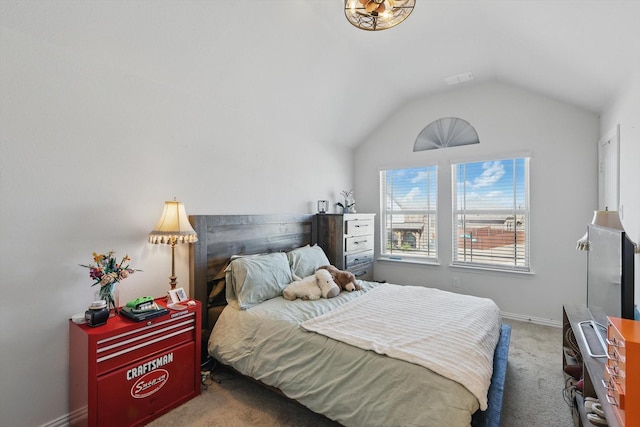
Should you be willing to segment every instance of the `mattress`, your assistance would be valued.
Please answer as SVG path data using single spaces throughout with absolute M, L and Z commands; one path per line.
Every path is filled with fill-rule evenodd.
M 209 339 L 209 352 L 212 357 L 245 375 L 281 390 L 286 396 L 299 402 L 311 410 L 347 426 L 470 426 L 473 413 L 480 407 L 478 399 L 463 385 L 420 365 L 362 349 L 317 333 L 304 330 L 301 326 L 303 322 L 319 317 L 382 285 L 377 283 L 360 281 L 363 291 L 350 293 L 344 292 L 335 298 L 316 301 L 287 301 L 280 297 L 272 298 L 246 310 L 228 307 L 223 310 Z

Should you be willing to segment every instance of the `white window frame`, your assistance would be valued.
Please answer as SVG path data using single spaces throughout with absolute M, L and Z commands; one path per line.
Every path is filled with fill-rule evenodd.
M 412 167 L 398 168 L 381 170 L 379 175 L 380 195 L 380 210 L 381 214 L 380 225 L 380 258 L 384 260 L 405 261 L 429 263 L 438 263 L 438 211 L 437 206 L 439 202 L 438 193 L 439 189 L 438 164 L 430 164 Z M 396 203 L 391 203 L 389 199 L 392 195 L 387 194 L 386 175 L 391 172 L 411 171 L 424 169 L 428 175 L 426 187 L 421 187 L 426 193 L 427 202 L 424 209 L 404 209 Z M 421 230 L 417 244 L 427 245 L 425 249 L 411 250 L 393 247 L 393 242 L 389 243 L 389 234 L 387 224 L 389 216 L 393 225 L 393 216 L 403 217 L 409 216 L 422 217 L 420 221 L 409 222 L 414 226 L 418 223 L 423 224 Z M 435 196 L 432 195 L 435 190 Z
M 531 272 L 530 229 L 530 165 L 531 157 L 527 155 L 518 155 L 513 157 L 452 163 L 451 168 L 452 200 L 452 265 L 503 271 Z M 466 187 L 468 181 L 465 176 L 462 183 L 458 183 L 457 171 L 458 167 L 480 163 L 497 162 L 513 162 L 524 159 L 524 206 L 517 205 L 518 196 L 516 187 L 517 181 L 515 174 L 512 182 L 513 194 L 513 204 L 509 208 L 481 209 L 466 209 L 466 206 L 458 206 L 460 192 L 464 204 L 468 203 L 466 197 L 470 192 Z M 490 229 L 500 230 L 507 234 L 514 232 L 513 238 L 517 241 L 511 246 L 507 245 L 480 250 L 476 250 L 474 261 L 473 244 L 479 240 L 473 236 L 474 222 L 491 217 L 504 217 L 504 223 L 489 225 Z M 520 237 L 519 232 L 523 233 L 524 242 L 520 244 L 516 243 Z M 496 262 L 499 258 L 504 258 L 505 262 Z M 460 247 L 461 238 L 464 246 Z M 459 225 L 463 226 L 461 231 Z

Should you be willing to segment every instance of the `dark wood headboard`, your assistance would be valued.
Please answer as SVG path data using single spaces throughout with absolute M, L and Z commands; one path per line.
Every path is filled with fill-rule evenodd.
M 208 314 L 208 297 L 211 290 L 212 281 L 226 265 L 231 256 L 286 251 L 309 244 L 316 240 L 313 234 L 313 214 L 298 215 L 277 215 L 190 215 L 189 219 L 198 236 L 198 241 L 190 246 L 190 280 L 189 295 L 202 303 L 202 327 L 209 327 Z

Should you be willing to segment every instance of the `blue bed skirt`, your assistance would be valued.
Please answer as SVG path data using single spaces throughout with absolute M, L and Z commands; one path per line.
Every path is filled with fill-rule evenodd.
M 488 407 L 486 411 L 478 411 L 473 415 L 471 425 L 474 427 L 499 427 L 501 415 L 507 366 L 511 329 L 510 325 L 502 324 L 500 337 L 494 353 L 494 360 L 493 373 L 490 387 L 488 393 Z

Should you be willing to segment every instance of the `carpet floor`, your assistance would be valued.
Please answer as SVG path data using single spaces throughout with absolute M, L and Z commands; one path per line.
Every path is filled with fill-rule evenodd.
M 512 328 L 501 422 L 501 427 L 569 427 L 573 425 L 570 409 L 564 398 L 565 383 L 562 368 L 562 329 L 512 320 L 505 320 Z M 340 425 L 324 417 L 310 411 L 304 407 L 272 392 L 243 377 L 217 367 L 212 373 L 202 394 L 152 422 L 148 426 L 157 427 L 191 426 L 198 427 L 235 427 L 254 426 L 319 427 Z

